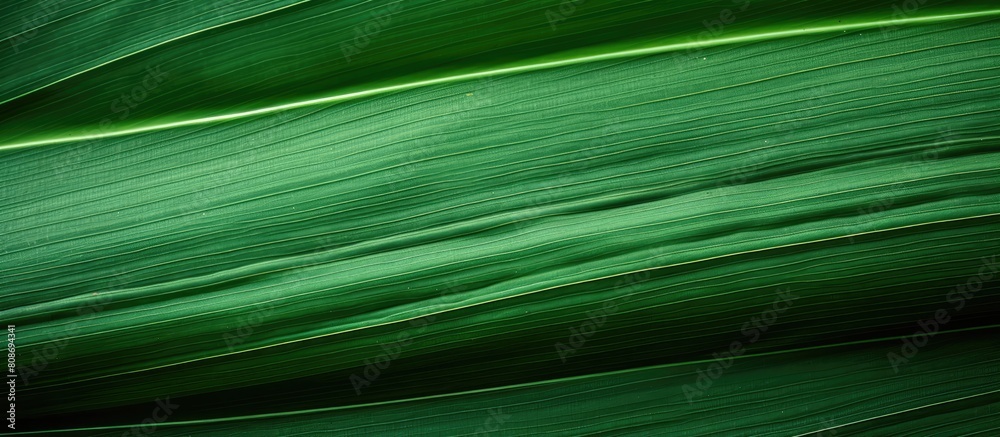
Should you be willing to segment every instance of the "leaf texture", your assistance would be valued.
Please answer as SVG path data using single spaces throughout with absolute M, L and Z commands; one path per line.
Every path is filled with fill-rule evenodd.
M 988 434 L 998 426 L 997 255 L 1000 239 L 999 9 L 987 2 L 940 2 L 899 17 L 892 2 L 751 2 L 745 10 L 712 2 L 589 2 L 245 2 L 205 13 L 176 2 L 60 6 L 25 46 L 0 89 L 1 234 L 0 321 L 17 326 L 21 428 L 95 435 L 128 433 L 164 397 L 181 406 L 154 429 L 161 435 L 296 434 L 375 435 L 704 435 Z M 698 42 L 724 8 L 736 18 Z M 904 347 L 920 329 L 929 337 L 911 356 Z M 147 94 L 133 106 L 115 100 L 139 87 Z M 722 360 L 735 341 L 746 350 Z M 8 10 L 0 28 L 17 30 Z M 728 362 L 718 378 L 701 376 Z M 947 314 L 932 334 L 924 327 Z

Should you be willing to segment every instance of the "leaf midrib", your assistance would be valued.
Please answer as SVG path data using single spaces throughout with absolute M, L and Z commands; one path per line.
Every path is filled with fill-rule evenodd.
M 874 20 L 854 23 L 820 26 L 798 29 L 767 32 L 722 38 L 712 40 L 665 44 L 633 49 L 613 51 L 591 55 L 529 63 L 379 87 L 239 112 L 151 125 L 93 135 L 80 135 L 0 145 L 0 151 L 71 142 L 95 140 L 195 125 L 208 124 L 269 114 L 304 107 L 335 103 L 389 93 L 442 84 L 460 82 L 490 77 L 516 74 L 588 63 L 661 54 L 671 52 L 734 44 L 755 42 L 800 36 L 868 29 L 890 25 L 895 26 L 964 20 L 968 19 L 1000 16 L 1000 8 L 975 12 L 937 15 L 902 19 Z

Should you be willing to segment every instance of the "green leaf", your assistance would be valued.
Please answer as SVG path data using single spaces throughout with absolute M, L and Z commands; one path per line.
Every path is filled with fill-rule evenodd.
M 18 72 L 0 86 L 0 235 L 0 322 L 17 326 L 18 431 L 72 429 L 81 434 L 108 433 L 289 435 L 298 433 L 444 435 L 594 434 L 683 435 L 986 433 L 997 427 L 998 383 L 996 254 L 1000 245 L 999 10 L 988 2 L 897 3 L 876 1 L 566 2 L 246 2 L 211 11 L 125 1 L 96 6 L 60 6 L 5 67 Z M 0 28 L 17 30 L 9 7 Z

